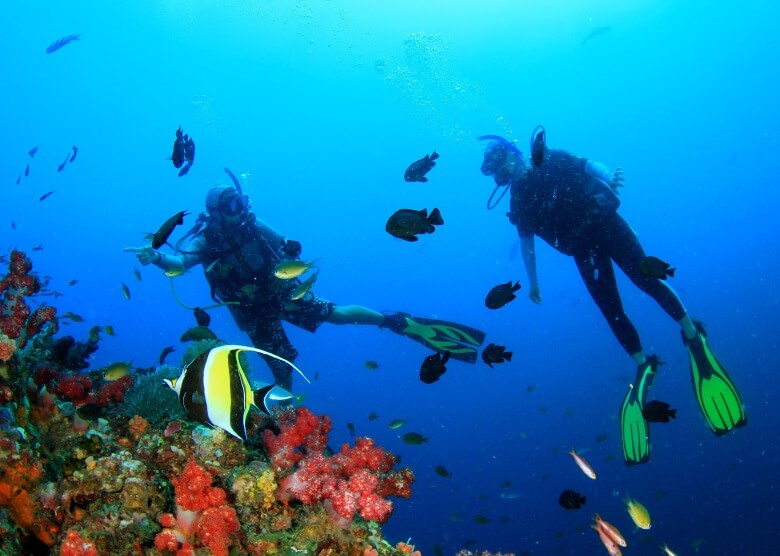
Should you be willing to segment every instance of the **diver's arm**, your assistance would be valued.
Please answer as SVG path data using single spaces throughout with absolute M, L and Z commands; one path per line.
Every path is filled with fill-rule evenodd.
M 145 266 L 152 264 L 166 271 L 176 268 L 183 268 L 187 269 L 201 262 L 199 251 L 199 247 L 203 247 L 198 242 L 199 238 L 195 238 L 187 248 L 193 252 L 174 255 L 165 254 L 152 248 L 148 245 L 140 248 L 125 248 L 124 250 L 128 252 L 134 252 L 140 263 Z
M 536 263 L 534 235 L 521 235 L 520 234 L 521 251 L 524 264 L 528 277 L 530 285 L 529 297 L 534 303 L 541 304 L 541 297 L 537 273 Z

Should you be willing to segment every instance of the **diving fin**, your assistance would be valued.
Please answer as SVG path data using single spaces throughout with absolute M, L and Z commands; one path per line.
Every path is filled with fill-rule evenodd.
M 747 419 L 742 400 L 739 392 L 726 371 L 712 352 L 706 338 L 706 332 L 701 322 L 694 321 L 697 331 L 696 336 L 692 339 L 687 339 L 683 334 L 683 341 L 689 352 L 693 386 L 697 401 L 708 425 L 715 435 L 720 436 L 732 430 L 747 425 Z
M 627 466 L 649 462 L 650 454 L 650 433 L 648 424 L 643 415 L 643 407 L 646 402 L 648 391 L 656 374 L 660 361 L 657 356 L 652 355 L 647 358 L 646 362 L 638 366 L 635 381 L 631 384 L 622 404 L 620 414 L 621 437 L 624 460 Z
M 450 352 L 451 358 L 470 363 L 476 363 L 478 353 L 474 346 L 480 346 L 487 335 L 482 331 L 462 324 L 430 318 L 414 317 L 406 313 L 398 312 L 385 312 L 385 319 L 380 327 L 387 328 L 396 333 L 407 337 L 437 352 Z

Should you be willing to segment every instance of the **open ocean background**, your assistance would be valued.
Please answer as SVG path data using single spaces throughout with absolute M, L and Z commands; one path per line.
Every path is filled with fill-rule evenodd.
M 319 258 L 317 294 L 341 304 L 353 303 L 473 324 L 515 354 L 513 362 L 491 368 L 452 361 L 440 382 L 425 386 L 416 375 L 427 350 L 388 331 L 368 327 L 323 325 L 315 335 L 287 326 L 301 354 L 296 363 L 317 382 L 295 385 L 312 411 L 333 416 L 332 445 L 351 441 L 346 422 L 400 456 L 417 474 L 411 501 L 400 500 L 385 532 L 393 542 L 409 538 L 427 555 L 436 543 L 447 555 L 467 546 L 525 554 L 605 554 L 589 520 L 596 511 L 627 534 L 630 555 L 658 554 L 664 541 L 679 555 L 772 554 L 780 544 L 777 358 L 780 299 L 779 153 L 778 6 L 770 2 L 580 1 L 265 1 L 3 2 L 0 6 L 0 252 L 21 248 L 63 297 L 40 300 L 85 316 L 85 323 L 61 324 L 61 332 L 84 340 L 91 326 L 113 324 L 117 334 L 102 341 L 91 362 L 94 369 L 121 359 L 152 367 L 164 345 L 178 345 L 168 362 L 177 362 L 184 350 L 178 336 L 195 321 L 172 297 L 168 277 L 123 252 L 177 211 L 189 210 L 184 229 L 192 225 L 210 185 L 228 182 L 224 166 L 241 175 L 256 214 L 303 246 L 304 259 Z M 590 299 L 571 260 L 536 240 L 543 304 L 531 304 L 515 231 L 506 218 L 508 198 L 494 211 L 484 209 L 493 181 L 480 175 L 483 133 L 517 139 L 522 150 L 537 123 L 546 126 L 549 144 L 626 170 L 620 211 L 638 233 L 647 252 L 671 262 L 679 271 L 671 282 L 692 314 L 707 323 L 711 344 L 739 386 L 748 410 L 749 427 L 719 439 L 710 434 L 693 397 L 685 349 L 676 324 L 619 273 L 622 298 L 648 350 L 665 360 L 650 396 L 679 409 L 675 422 L 654 426 L 652 463 L 629 469 L 622 463 L 617 413 L 634 369 Z M 387 217 L 398 208 L 440 208 L 446 223 L 414 245 L 393 238 L 383 230 Z M 168 157 L 179 124 L 197 142 L 196 164 L 180 179 Z M 176 280 L 176 292 L 188 305 L 209 305 L 208 288 L 199 268 Z M 518 278 L 524 286 L 517 300 L 496 312 L 484 308 L 484 296 L 493 285 Z M 406 165 L 435 149 L 441 156 L 427 183 L 404 183 Z M 642 502 L 654 517 L 651 531 L 635 530 L 622 501 L 628 494 Z M 224 309 L 212 311 L 212 329 L 231 343 L 248 343 Z M 589 498 L 583 510 L 565 512 L 556 501 L 562 489 L 574 489 Z M 590 482 L 566 453 L 573 445 L 593 464 L 600 478 Z M 50 42 L 74 32 L 83 37 L 52 54 L 44 53 Z M 408 447 L 398 436 L 413 430 L 430 438 L 428 444 Z M 60 173 L 55 170 L 75 144 L 79 156 Z M 253 378 L 266 381 L 271 374 L 257 359 Z M 409 420 L 398 432 L 386 426 L 396 417 Z M 598 25 L 612 29 L 581 44 Z M 453 476 L 442 479 L 433 470 L 443 464 Z M 120 292 L 123 281 L 133 294 L 128 302 Z M 375 372 L 364 367 L 366 359 L 381 363 Z M 15 183 L 30 162 L 29 176 Z M 34 160 L 26 151 L 39 144 Z

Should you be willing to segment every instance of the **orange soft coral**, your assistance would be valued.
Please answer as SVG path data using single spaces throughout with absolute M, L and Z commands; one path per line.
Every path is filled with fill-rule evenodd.
M 25 457 L 17 460 L 0 465 L 0 507 L 6 507 L 15 523 L 20 527 L 27 530 L 31 527 L 34 521 L 34 515 L 33 500 L 30 494 L 31 487 L 42 477 L 42 471 L 39 464 L 27 461 Z

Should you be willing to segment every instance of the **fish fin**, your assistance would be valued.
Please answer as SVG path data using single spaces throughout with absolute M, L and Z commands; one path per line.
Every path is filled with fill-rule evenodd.
M 666 270 L 666 275 L 671 276 L 669 277 L 674 277 L 676 269 L 677 268 L 671 268 Z
M 429 160 L 433 161 L 439 158 L 439 154 L 434 150 L 432 154 L 430 155 L 429 156 Z
M 405 241 L 412 242 L 416 242 L 420 239 L 417 236 L 413 235 L 411 236 L 395 236 Z
M 442 364 L 446 364 L 450 358 L 451 354 L 451 352 L 449 351 L 445 351 L 443 356 L 441 358 L 441 362 Z
M 249 351 L 261 354 L 286 363 L 302 376 L 305 381 L 310 384 L 311 382 L 301 370 L 293 363 L 273 353 L 257 348 L 248 346 L 236 345 L 225 345 L 215 349 L 233 349 L 241 351 Z
M 423 182 L 427 182 L 429 181 L 427 177 L 423 176 L 421 176 L 415 181 Z
M 254 397 L 253 404 L 265 413 L 270 415 L 269 400 L 279 401 L 280 400 L 292 399 L 292 394 L 291 394 L 279 386 L 278 389 L 288 393 L 290 396 L 282 397 L 274 396 L 272 392 L 278 387 L 274 384 L 269 384 L 258 389 L 253 392 Z
M 669 416 L 672 418 L 676 418 L 677 409 L 669 409 L 668 412 Z
M 512 287 L 512 291 L 514 292 L 519 290 L 520 288 L 521 290 L 521 285 L 518 280 Z M 511 284 L 511 281 L 510 282 Z
M 429 223 L 436 225 L 443 225 L 444 223 L 443 219 L 440 212 L 438 208 L 434 208 L 429 217 L 428 218 Z
M 506 361 L 510 361 L 512 360 L 513 352 L 505 352 L 503 355 L 503 356 Z

